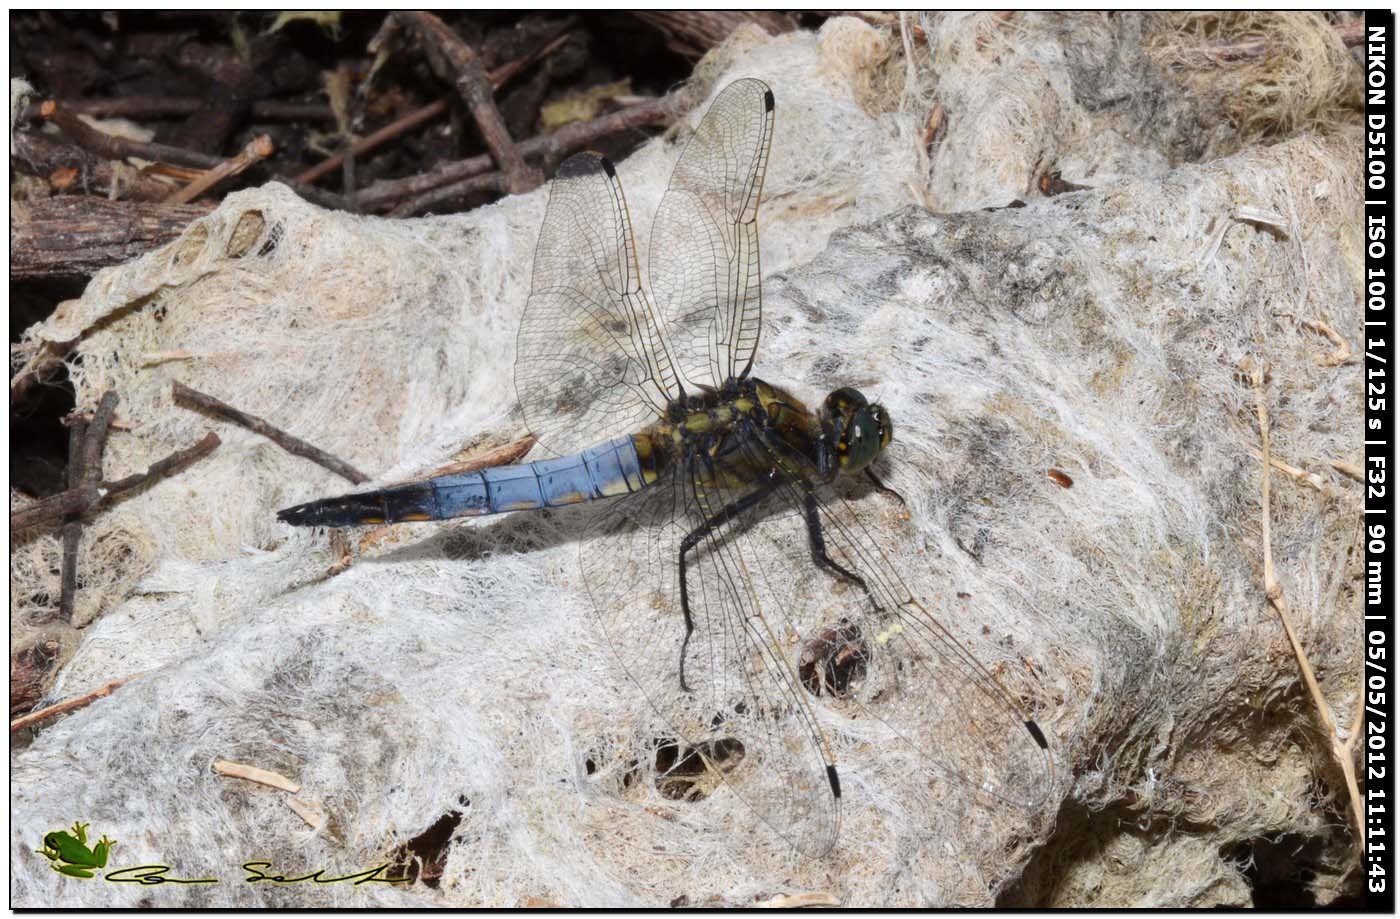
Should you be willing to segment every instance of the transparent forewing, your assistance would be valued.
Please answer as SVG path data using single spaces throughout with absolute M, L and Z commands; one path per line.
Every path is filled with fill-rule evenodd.
M 637 428 L 663 415 L 668 402 L 679 395 L 676 376 L 640 282 L 632 230 L 623 193 L 611 163 L 593 153 L 575 155 L 562 164 L 552 186 L 535 256 L 531 289 L 518 335 L 515 380 L 518 396 L 529 428 L 550 451 L 564 455 Z
M 654 221 L 648 258 L 652 288 L 680 369 L 690 383 L 718 388 L 730 377 L 746 375 L 751 366 L 761 326 L 761 292 L 757 215 L 773 128 L 774 101 L 768 86 L 759 80 L 747 79 L 730 84 L 715 100 L 679 159 Z
M 753 521 L 741 517 L 703 536 L 686 556 L 688 593 L 694 630 L 688 641 L 680 603 L 678 557 L 683 540 L 742 494 L 696 483 L 679 469 L 656 485 L 613 506 L 600 537 L 581 548 L 583 571 L 603 632 L 618 661 L 685 747 L 700 750 L 736 740 L 743 745 L 743 756 L 732 768 L 714 769 L 751 809 L 797 850 L 813 856 L 829 851 L 838 834 L 840 801 L 833 785 L 830 751 L 807 698 L 799 688 L 793 663 L 792 628 L 782 609 L 762 602 L 748 567 L 765 561 L 746 557 L 740 531 Z
M 1053 771 L 1043 733 L 1028 711 L 1030 700 L 1015 697 L 980 659 L 971 642 L 979 628 L 977 622 L 960 622 L 956 634 L 913 595 L 861 521 L 862 513 L 893 520 L 884 498 L 872 494 L 853 505 L 828 487 L 814 486 L 812 494 L 827 558 L 863 581 L 867 590 L 826 569 L 816 570 L 810 537 L 778 539 L 790 563 L 813 565 L 813 576 L 782 602 L 825 609 L 821 626 L 806 638 L 809 657 L 818 658 L 813 646 L 840 662 L 811 668 L 806 688 L 833 709 L 881 721 L 908 746 L 912 762 L 984 804 L 1011 805 L 1031 812 L 1048 798 Z M 800 508 L 808 500 L 801 485 L 789 482 L 780 489 L 782 504 Z

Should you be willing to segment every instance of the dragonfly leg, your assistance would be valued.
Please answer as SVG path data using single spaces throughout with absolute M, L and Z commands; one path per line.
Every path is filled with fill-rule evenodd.
M 694 625 L 690 610 L 688 590 L 686 554 L 711 533 L 773 493 L 783 480 L 774 476 L 749 493 L 725 506 L 682 539 L 679 554 L 680 597 L 686 632 L 681 647 L 679 674 L 681 690 L 685 692 L 691 691 L 685 680 L 685 665 L 688 643 L 694 630 Z
M 863 578 L 850 571 L 829 557 L 826 551 L 818 502 L 814 489 L 808 484 L 803 482 L 803 510 L 806 523 L 810 550 L 814 561 L 819 567 L 828 569 L 836 575 L 860 587 L 874 602 L 874 598 Z
M 889 495 L 896 499 L 903 506 L 907 506 L 904 498 L 896 491 L 885 485 L 875 474 L 871 469 L 867 468 L 864 473 L 878 491 Z

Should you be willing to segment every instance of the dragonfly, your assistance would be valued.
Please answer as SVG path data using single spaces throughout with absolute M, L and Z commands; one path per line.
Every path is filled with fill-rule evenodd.
M 888 490 L 871 469 L 894 438 L 889 412 L 853 387 L 837 388 L 812 409 L 790 390 L 753 375 L 763 323 L 758 213 L 774 127 L 775 96 L 762 80 L 742 78 L 720 92 L 684 147 L 653 221 L 648 258 L 650 287 L 643 282 L 629 211 L 615 164 L 594 152 L 574 155 L 561 165 L 552 184 L 534 259 L 531 288 L 518 332 L 514 382 L 527 426 L 553 458 L 454 474 L 301 504 L 278 512 L 286 524 L 329 527 L 447 519 L 605 501 L 579 550 L 582 574 L 603 638 L 674 737 L 657 771 L 683 766 L 717 776 L 797 851 L 817 857 L 830 851 L 840 835 L 842 789 L 833 732 L 843 719 L 867 719 L 932 774 L 991 806 L 1037 807 L 1048 794 L 1052 764 L 1046 737 L 1023 703 L 907 586 L 869 531 Z M 838 493 L 838 480 L 862 483 L 864 496 Z M 947 725 L 937 742 L 926 739 L 932 717 Z

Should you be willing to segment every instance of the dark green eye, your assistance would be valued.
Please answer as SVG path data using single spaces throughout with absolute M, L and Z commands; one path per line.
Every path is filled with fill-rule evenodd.
M 879 421 L 868 408 L 862 407 L 852 415 L 848 424 L 842 432 L 842 448 L 837 451 L 843 467 L 848 473 L 858 471 L 869 465 L 879 453 L 883 446 Z
M 889 443 L 892 437 L 892 426 L 886 410 L 880 404 L 870 404 L 860 392 L 851 388 L 842 388 L 830 394 L 824 402 L 824 413 L 829 433 L 835 443 L 837 460 L 843 472 L 857 472 L 868 466 Z

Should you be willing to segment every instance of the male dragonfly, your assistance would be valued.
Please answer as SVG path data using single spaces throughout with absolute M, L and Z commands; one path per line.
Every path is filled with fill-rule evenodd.
M 654 221 L 649 252 L 650 296 L 643 285 L 627 206 L 613 162 L 589 152 L 568 158 L 553 182 L 534 261 L 532 285 L 518 335 L 515 384 L 528 427 L 556 459 L 486 469 L 310 502 L 279 512 L 285 523 L 326 526 L 446 519 L 612 499 L 598 521 L 598 536 L 580 547 L 582 574 L 606 640 L 688 754 L 725 780 L 775 831 L 803 853 L 824 854 L 837 839 L 842 791 L 828 726 L 843 718 L 877 719 L 919 764 L 980 800 L 1034 809 L 1048 793 L 1050 759 L 1043 731 L 971 651 L 916 599 L 865 529 L 878 498 L 849 503 L 830 487 L 839 476 L 864 476 L 885 492 L 869 468 L 893 438 L 887 411 L 849 387 L 835 390 L 815 412 L 789 391 L 751 376 L 762 326 L 757 215 L 774 122 L 774 95 L 762 81 L 744 78 L 720 93 L 682 152 Z M 931 723 L 944 725 L 937 742 L 925 739 Z

